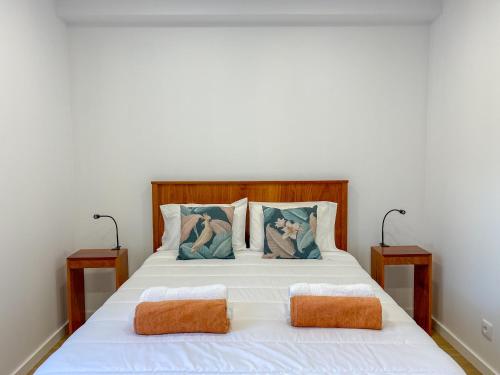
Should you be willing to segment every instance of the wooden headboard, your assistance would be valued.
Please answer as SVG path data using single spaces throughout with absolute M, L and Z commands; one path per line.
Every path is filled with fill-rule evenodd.
M 153 240 L 154 252 L 161 246 L 161 240 L 164 230 L 164 225 L 161 213 L 160 206 L 165 204 L 174 203 L 184 204 L 191 203 L 207 204 L 214 203 L 230 203 L 246 197 L 251 201 L 274 202 L 332 201 L 338 203 L 335 230 L 336 248 L 347 251 L 348 199 L 348 180 L 327 180 L 325 181 L 203 181 L 199 182 L 191 181 L 152 181 Z M 246 235 L 248 244 L 249 226 L 249 216 L 247 212 L 247 228 Z

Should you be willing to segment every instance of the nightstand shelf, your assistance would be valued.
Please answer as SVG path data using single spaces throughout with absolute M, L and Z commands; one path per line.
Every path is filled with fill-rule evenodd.
M 417 246 L 393 246 L 387 247 L 375 246 L 371 248 L 371 276 L 383 289 L 385 282 L 385 271 L 384 269 L 386 265 L 414 265 L 414 319 L 418 325 L 426 331 L 430 335 L 432 332 L 432 322 L 431 318 L 432 308 L 432 254 Z
M 85 302 L 84 279 L 84 268 L 115 268 L 116 289 L 118 289 L 128 278 L 128 249 L 115 250 L 109 249 L 83 249 L 76 252 L 67 258 L 67 298 L 68 322 L 68 333 L 71 334 L 85 322 Z

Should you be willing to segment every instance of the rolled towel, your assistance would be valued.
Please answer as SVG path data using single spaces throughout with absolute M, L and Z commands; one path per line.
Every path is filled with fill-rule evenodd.
M 295 327 L 343 328 L 371 329 L 376 330 L 382 329 L 382 308 L 379 299 L 375 297 L 341 297 L 319 296 L 293 296 L 290 301 L 290 305 L 291 325 Z
M 152 287 L 144 290 L 140 297 L 140 302 L 156 302 L 174 300 L 200 300 L 223 299 L 227 299 L 227 289 L 225 285 L 219 284 L 215 284 L 211 285 L 194 287 L 185 287 L 173 288 L 161 286 L 159 287 Z
M 229 329 L 230 322 L 227 316 L 227 304 L 225 299 L 215 299 L 213 300 L 176 300 L 156 302 L 143 302 L 137 305 L 134 320 L 134 329 L 137 334 L 142 335 L 152 335 L 182 333 L 216 333 L 220 334 L 227 333 Z
M 298 283 L 290 285 L 289 289 L 289 297 L 300 296 L 337 296 L 366 297 L 374 297 L 375 294 L 371 285 L 362 283 L 356 284 L 349 284 L 341 285 L 322 283 L 312 284 L 314 283 Z

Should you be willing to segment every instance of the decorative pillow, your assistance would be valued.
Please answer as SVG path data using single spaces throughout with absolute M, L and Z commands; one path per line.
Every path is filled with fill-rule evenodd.
M 315 241 L 317 224 L 317 206 L 286 209 L 282 209 L 263 206 L 264 224 L 265 229 L 264 250 L 263 258 L 296 259 L 321 259 L 321 253 Z
M 265 228 L 264 223 L 264 218 L 262 206 L 284 209 L 308 207 L 318 206 L 317 211 L 317 228 L 315 240 L 321 252 L 328 252 L 336 249 L 334 236 L 335 232 L 334 228 L 336 219 L 337 203 L 325 201 L 312 201 L 308 202 L 249 202 L 250 224 L 250 250 L 263 251 L 264 247 Z
M 181 205 L 181 221 L 180 244 L 178 260 L 205 259 L 235 259 L 232 244 L 232 225 L 235 207 L 212 206 L 190 207 Z
M 180 204 L 166 204 L 160 206 L 164 223 L 164 232 L 162 238 L 162 247 L 166 250 L 176 251 L 180 246 L 181 219 Z M 244 198 L 230 204 L 215 203 L 209 204 L 193 204 L 195 203 L 184 204 L 184 206 L 191 207 L 207 207 L 212 206 L 225 207 L 229 207 L 233 206 L 235 209 L 232 223 L 233 237 L 232 235 L 233 245 L 233 249 L 237 251 L 246 249 L 245 235 L 246 225 L 246 218 L 248 199 Z

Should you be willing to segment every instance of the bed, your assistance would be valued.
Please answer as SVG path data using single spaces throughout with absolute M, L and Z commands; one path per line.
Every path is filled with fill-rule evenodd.
M 162 182 L 153 183 L 153 241 L 156 250 L 119 290 L 38 369 L 37 375 L 74 374 L 257 374 L 464 374 L 457 364 L 376 284 L 351 255 L 344 251 L 347 247 L 347 181 L 315 181 L 311 182 L 240 182 L 182 183 Z M 176 261 L 176 250 L 161 247 L 161 236 L 163 229 L 159 206 L 168 202 L 186 203 L 192 201 L 203 203 L 231 202 L 245 196 L 257 201 L 295 201 L 334 200 L 339 206 L 335 228 L 336 248 L 322 253 L 323 260 L 304 260 L 262 259 L 262 254 L 251 250 L 238 251 L 234 260 L 202 260 Z M 196 286 L 220 282 L 227 286 L 233 319 L 230 333 L 225 335 L 187 334 L 152 336 L 139 336 L 134 334 L 132 324 L 134 309 L 144 288 L 158 285 L 177 286 Z M 383 331 L 337 329 L 292 328 L 287 321 L 288 286 L 294 282 L 371 283 L 383 305 Z

